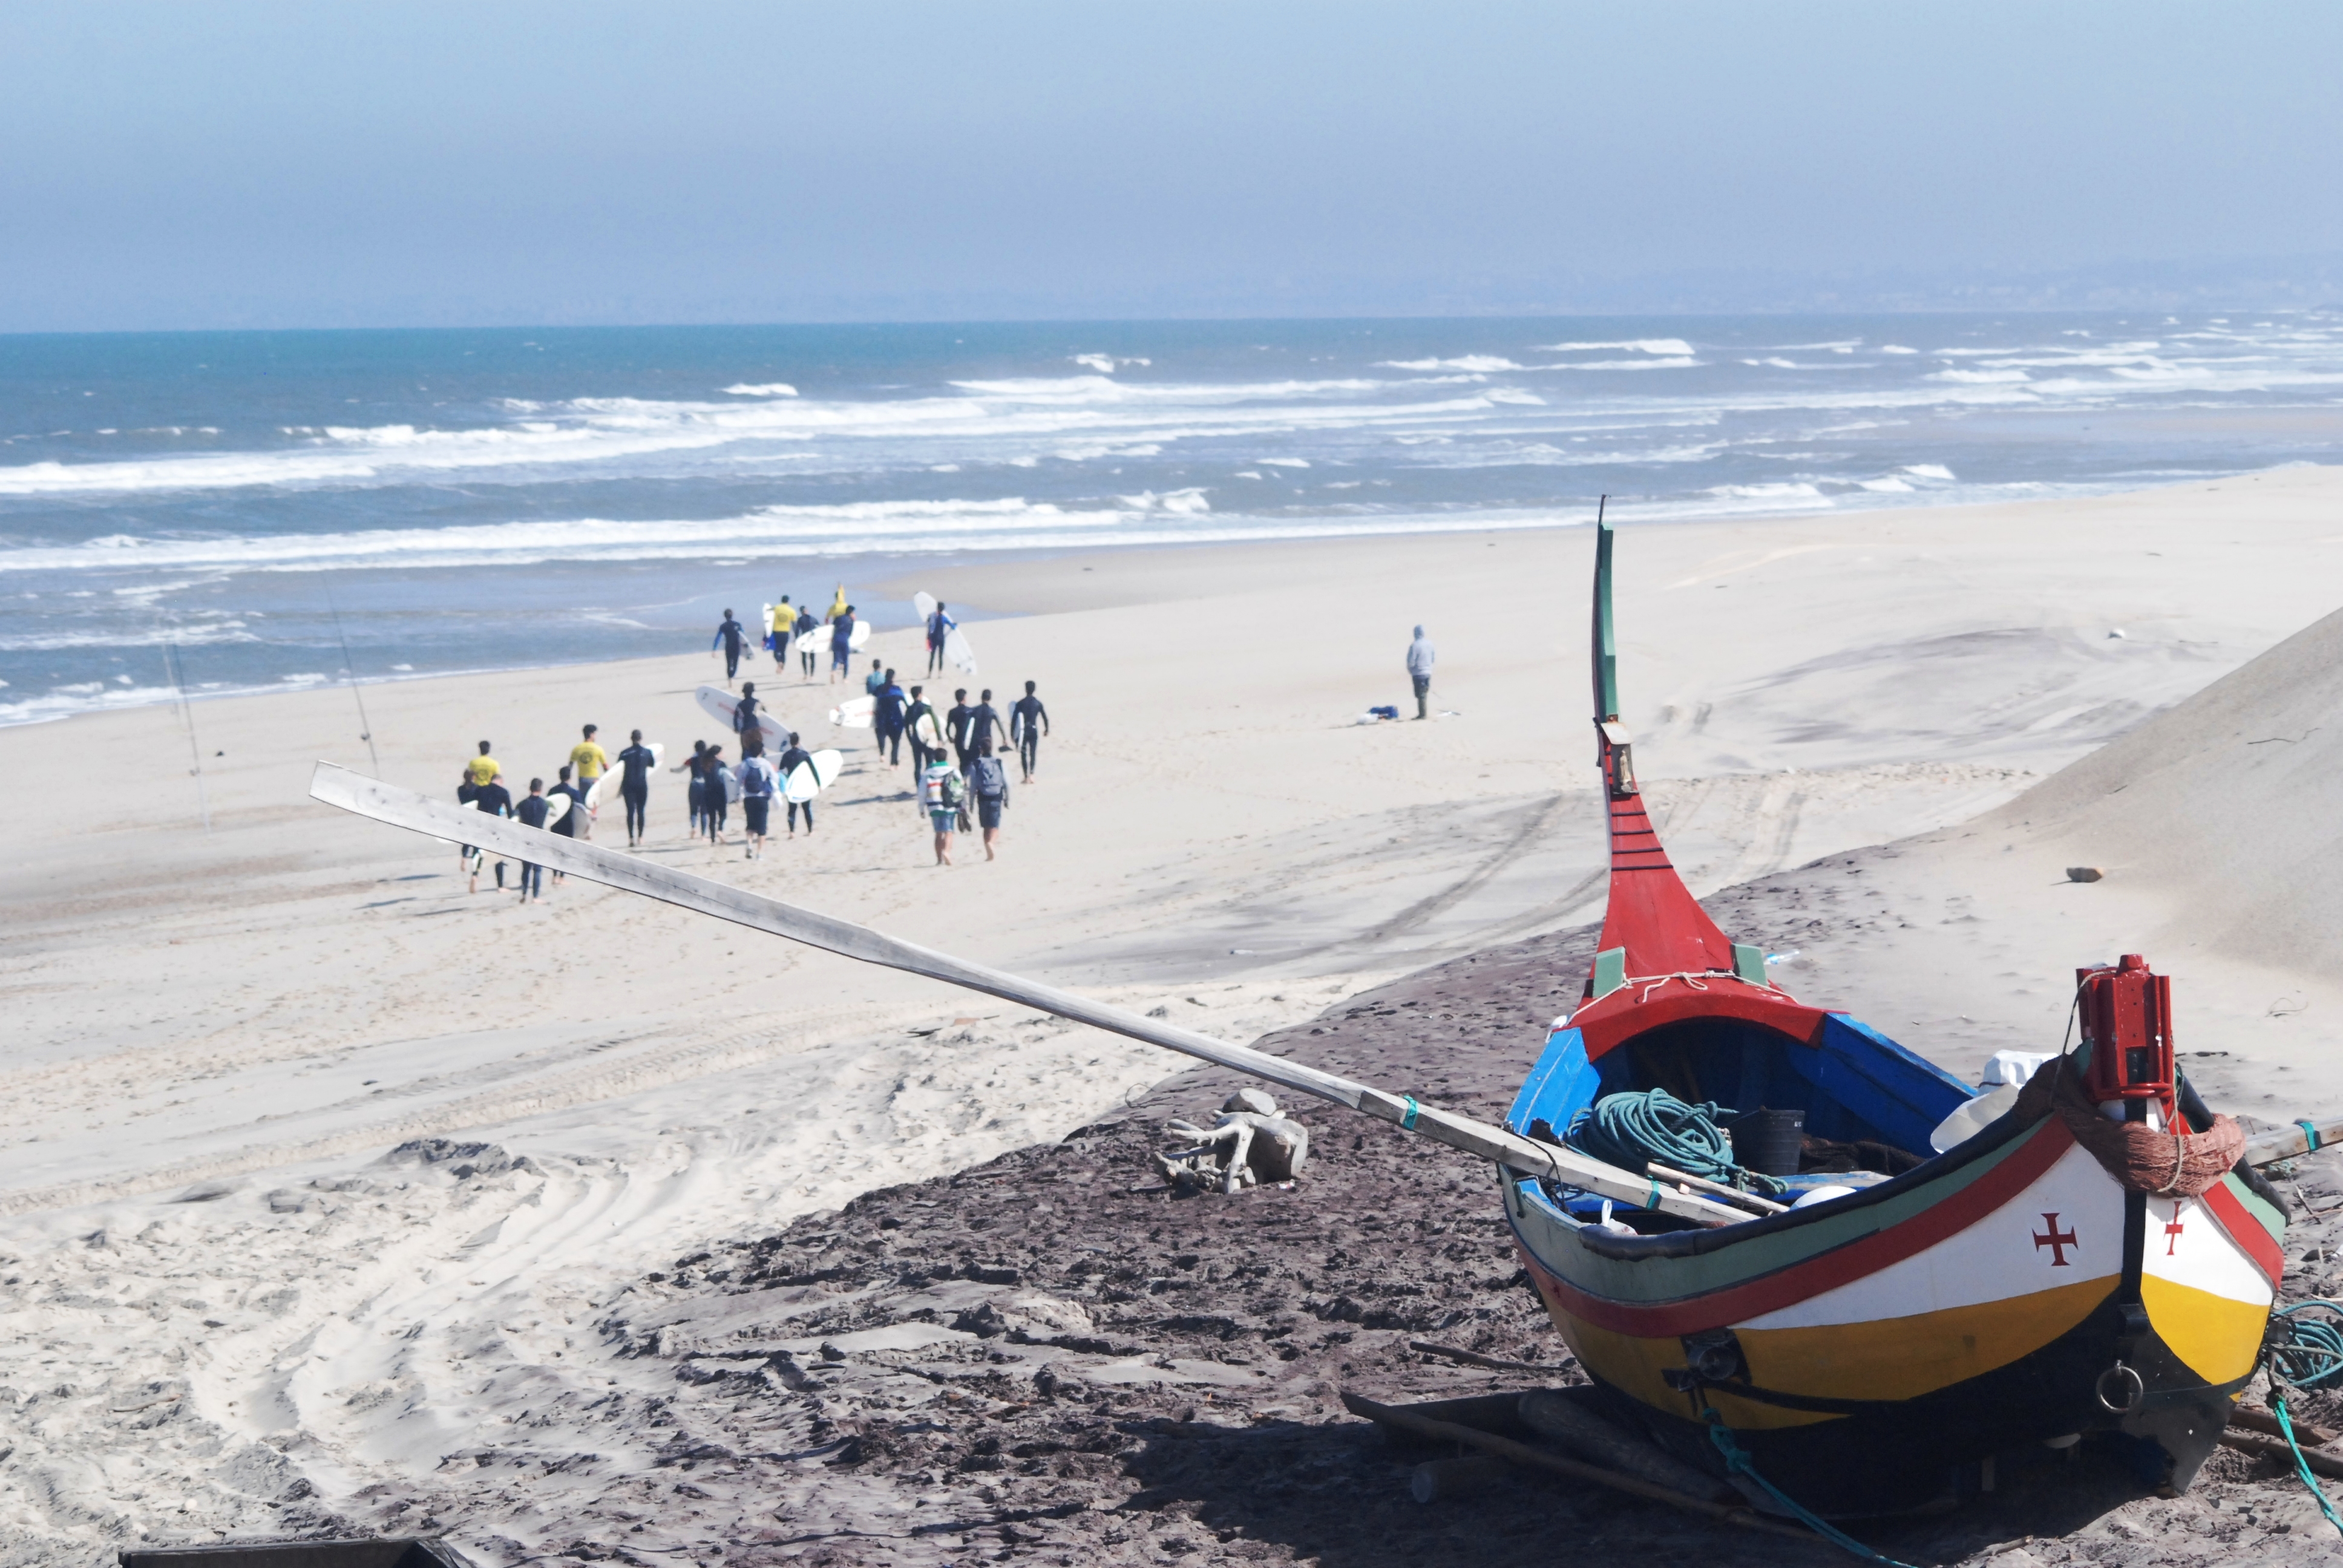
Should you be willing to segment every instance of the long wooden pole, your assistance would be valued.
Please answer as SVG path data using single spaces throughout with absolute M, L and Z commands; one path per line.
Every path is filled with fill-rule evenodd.
M 387 824 L 523 860 L 727 920 L 855 960 L 903 970 L 999 997 L 1173 1050 L 1383 1120 L 1520 1173 L 1544 1178 L 1630 1205 L 1654 1208 L 1710 1224 L 1736 1223 L 1750 1218 L 1745 1211 L 1674 1190 L 1571 1150 L 1523 1138 L 1503 1129 L 1289 1060 L 1111 1007 L 1080 995 L 883 935 L 870 929 L 594 845 L 397 789 L 334 764 L 319 762 L 309 792 L 318 800 Z

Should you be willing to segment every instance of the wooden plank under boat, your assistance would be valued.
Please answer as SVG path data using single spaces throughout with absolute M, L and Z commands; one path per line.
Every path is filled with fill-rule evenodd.
M 1912 1507 L 1973 1483 L 1980 1462 L 2026 1445 L 2105 1433 L 2151 1483 L 2185 1489 L 2226 1425 L 2231 1399 L 2255 1370 L 2282 1268 L 2283 1214 L 2243 1161 L 2197 1195 L 2151 1197 L 2084 1146 L 2045 1088 L 1943 1154 L 1933 1152 L 1930 1133 L 1976 1092 L 1872 1029 L 1795 1000 L 1769 979 L 1761 951 L 1733 943 L 1692 898 L 1667 859 L 1634 782 L 1630 739 L 1619 722 L 1610 585 L 1611 528 L 1598 528 L 1594 647 L 1597 740 L 1609 814 L 1612 878 L 1600 949 L 1581 1006 L 1555 1026 L 1506 1118 L 1512 1131 L 1548 1140 L 1604 1095 L 1663 1088 L 1686 1101 L 1804 1111 L 1809 1135 L 1905 1151 L 1920 1163 L 1862 1191 L 1736 1223 L 1706 1226 L 1610 1205 L 1547 1178 L 1506 1172 L 1503 1202 L 1517 1248 L 1562 1336 L 1614 1404 L 1682 1457 L 1723 1471 L 1710 1426 L 1721 1423 L 1767 1480 L 1815 1512 L 1848 1515 Z M 2177 1077 L 2160 1124 L 2206 1131 L 2207 1114 Z

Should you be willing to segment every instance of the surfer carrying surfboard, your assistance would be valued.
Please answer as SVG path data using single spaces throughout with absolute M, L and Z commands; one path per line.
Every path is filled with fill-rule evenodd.
M 810 764 L 810 756 L 801 746 L 797 732 L 789 732 L 786 748 L 775 765 L 778 776 L 786 781 L 801 767 Z M 809 798 L 801 800 L 792 798 L 786 801 L 788 838 L 795 838 L 799 813 L 802 808 L 807 833 L 809 838 L 813 830 L 813 800 Z
M 779 603 L 770 608 L 765 644 L 773 656 L 776 676 L 786 672 L 788 646 L 796 626 L 798 611 L 786 594 L 781 596 Z
M 818 653 L 813 638 L 821 624 L 808 605 L 799 611 L 794 628 L 799 649 L 803 678 L 809 680 L 817 674 Z
M 596 739 L 598 727 L 591 723 L 582 726 L 582 741 L 572 749 L 565 777 L 573 772 L 580 790 L 589 789 L 595 782 L 610 767 L 609 759 Z M 590 818 L 581 817 L 577 819 L 576 838 L 590 839 Z
M 943 744 L 940 725 L 934 709 L 923 697 L 923 686 L 915 685 L 910 689 L 910 700 L 904 714 L 903 727 L 910 740 L 913 752 L 912 780 L 915 790 L 929 761 L 942 755 Z
M 925 625 L 929 660 L 926 673 L 932 675 L 940 671 L 945 661 L 947 639 L 956 626 L 956 620 L 949 615 L 947 607 L 940 601 L 931 614 L 928 616 Z
M 892 753 L 888 758 L 890 765 L 900 763 L 905 718 L 906 694 L 897 682 L 895 671 L 889 668 L 883 673 L 882 683 L 875 694 L 874 726 L 880 754 Z
M 482 741 L 480 757 L 473 763 L 473 772 L 477 776 L 479 761 L 488 761 L 492 770 L 488 780 L 476 786 L 470 803 L 475 809 L 489 815 L 501 817 L 511 816 L 513 803 L 508 791 L 503 784 L 500 771 L 494 770 L 493 759 L 488 757 L 488 742 Z M 483 853 L 473 848 L 467 863 L 468 893 L 477 893 L 478 873 Z M 496 879 L 499 890 L 504 887 L 505 861 L 500 859 L 496 865 Z
M 830 678 L 832 683 L 848 677 L 856 620 L 855 607 L 848 604 L 830 624 L 832 660 Z
M 546 797 L 544 781 L 540 777 L 530 779 L 528 795 L 514 808 L 513 816 L 525 826 L 543 829 L 552 810 L 550 802 Z M 520 865 L 519 882 L 519 901 L 543 901 L 543 866 L 524 860 Z

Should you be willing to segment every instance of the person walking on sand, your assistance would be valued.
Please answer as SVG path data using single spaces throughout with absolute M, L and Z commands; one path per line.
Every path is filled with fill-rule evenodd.
M 478 743 L 478 754 L 467 761 L 459 778 L 456 795 L 460 805 L 475 805 L 479 789 L 497 777 L 500 769 L 491 754 L 491 742 L 483 739 Z M 480 852 L 475 847 L 459 845 L 459 867 L 476 880 Z
M 512 816 L 513 801 L 498 771 L 487 782 L 477 787 L 471 803 L 475 809 L 486 814 L 501 818 Z M 478 871 L 485 852 L 474 848 L 468 866 L 468 892 L 477 894 Z M 506 861 L 500 858 L 496 863 L 495 877 L 498 891 L 504 889 Z
M 988 862 L 997 859 L 996 847 L 1001 819 L 1009 801 L 1010 787 L 1005 763 L 996 754 L 990 739 L 980 739 L 970 769 L 970 789 L 975 799 L 977 818 Z
M 750 732 L 762 730 L 758 717 L 759 704 L 755 696 L 755 683 L 751 681 L 743 683 L 740 696 L 735 703 L 731 722 L 736 737 L 744 737 Z
M 694 740 L 692 756 L 679 762 L 671 771 L 689 771 L 688 794 L 689 819 L 689 836 L 697 839 L 702 831 L 706 816 L 706 795 L 705 791 L 707 743 L 700 740 Z
M 1048 732 L 1049 721 L 1046 708 L 1037 695 L 1036 681 L 1026 680 L 1024 696 L 1012 706 L 1010 720 L 1010 729 L 1020 757 L 1022 781 L 1031 782 L 1037 763 L 1039 739 Z
M 764 642 L 774 658 L 774 671 L 777 676 L 786 673 L 788 646 L 795 628 L 798 612 L 785 593 L 770 611 L 770 625 Z
M 979 704 L 970 710 L 966 720 L 967 733 L 964 744 L 967 755 L 972 758 L 977 754 L 979 746 L 982 745 L 988 753 L 998 751 L 1005 740 L 1001 713 L 992 706 L 992 691 L 988 688 L 980 692 Z
M 810 680 L 817 674 L 818 652 L 814 638 L 822 624 L 808 605 L 799 608 L 794 628 L 799 651 L 803 679 Z
M 950 866 L 951 838 L 958 823 L 965 796 L 965 782 L 960 770 L 938 754 L 922 773 L 920 794 L 920 806 L 931 826 L 936 865 L 945 867 Z
M 966 738 L 966 727 L 970 715 L 974 711 L 967 700 L 967 689 L 956 689 L 954 692 L 954 705 L 943 717 L 943 728 L 953 752 L 956 765 L 964 776 L 969 757 Z
M 935 610 L 929 617 L 925 626 L 928 655 L 927 674 L 931 675 L 940 672 L 946 658 L 946 644 L 950 632 L 956 626 L 956 620 L 949 615 L 947 606 L 939 601 Z
M 890 765 L 900 763 L 907 696 L 896 679 L 895 671 L 890 668 L 884 670 L 882 682 L 875 697 L 873 719 L 879 750 Z
M 885 674 L 882 668 L 882 660 L 874 658 L 870 670 L 864 678 L 865 694 L 875 701 L 885 682 Z
M 944 748 L 941 724 L 935 709 L 923 697 L 923 685 L 910 687 L 904 719 L 904 729 L 910 739 L 913 751 L 912 783 L 915 791 L 927 763 L 942 755 Z
M 744 818 L 745 859 L 759 859 L 769 830 L 769 806 L 780 786 L 774 765 L 763 754 L 761 729 L 750 729 L 740 736 L 744 755 L 736 770 Z
M 830 684 L 847 678 L 850 673 L 852 637 L 857 619 L 854 607 L 849 604 L 830 625 L 832 660 L 830 673 Z
M 658 754 L 644 743 L 639 729 L 630 731 L 630 744 L 619 753 L 617 762 L 622 771 L 619 782 L 630 849 L 639 847 L 647 834 L 647 802 L 652 770 L 658 766 Z
M 1405 662 L 1412 682 L 1418 711 L 1415 717 L 1420 720 L 1428 719 L 1427 703 L 1436 653 L 1422 625 L 1413 628 L 1413 638 L 1407 650 Z
M 514 808 L 514 816 L 523 826 L 541 829 L 545 828 L 551 808 L 546 796 L 544 780 L 540 778 L 530 779 L 528 795 Z M 537 863 L 522 861 L 519 873 L 519 902 L 543 901 L 543 868 Z
M 720 745 L 710 745 L 703 756 L 705 777 L 703 788 L 705 802 L 704 819 L 711 843 L 720 847 L 723 842 L 722 835 L 728 820 L 732 782 Z
M 776 763 L 775 770 L 785 792 L 787 781 L 799 768 L 810 764 L 810 755 L 802 748 L 796 731 L 789 735 L 786 748 Z M 811 837 L 814 821 L 813 800 L 787 799 L 786 804 L 788 837 L 795 839 L 799 812 L 802 809 L 807 835 Z
M 567 800 L 567 806 L 559 809 L 562 814 L 553 821 L 550 831 L 555 835 L 576 839 L 584 837 L 578 830 L 584 821 L 586 791 L 572 782 L 572 769 L 566 764 L 558 769 L 558 782 L 546 791 L 548 807 L 552 807 L 557 798 Z M 557 869 L 552 874 L 552 886 L 560 887 L 565 874 Z
M 739 664 L 745 646 L 746 629 L 735 618 L 733 610 L 728 608 L 723 610 L 723 619 L 717 629 L 711 644 L 711 652 L 720 647 L 725 656 L 728 690 L 737 676 Z
M 597 740 L 598 726 L 588 724 L 582 727 L 582 741 L 572 749 L 567 773 L 574 776 L 580 791 L 588 790 L 610 766 L 609 759 Z M 581 813 L 577 821 L 575 836 L 582 840 L 590 838 L 590 817 Z

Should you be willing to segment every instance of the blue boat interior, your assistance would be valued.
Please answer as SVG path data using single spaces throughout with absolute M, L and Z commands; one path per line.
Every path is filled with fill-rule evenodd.
M 1590 1063 L 1581 1031 L 1564 1025 L 1555 1028 L 1508 1112 L 1506 1125 L 1523 1135 L 1558 1142 L 1577 1115 L 1605 1095 L 1660 1089 L 1693 1105 L 1712 1101 L 1731 1111 L 1803 1111 L 1806 1137 L 1842 1145 L 1882 1145 L 1922 1162 L 1933 1156 L 1929 1137 L 1941 1121 L 1978 1091 L 1885 1037 L 1843 1014 L 1830 1013 L 1810 1044 L 1751 1021 L 1729 1017 L 1699 1018 L 1662 1025 L 1622 1042 Z M 1601 1204 L 1583 1194 L 1556 1193 L 1566 1212 L 1588 1218 Z M 1793 1191 L 1844 1179 L 1841 1172 L 1785 1177 Z

